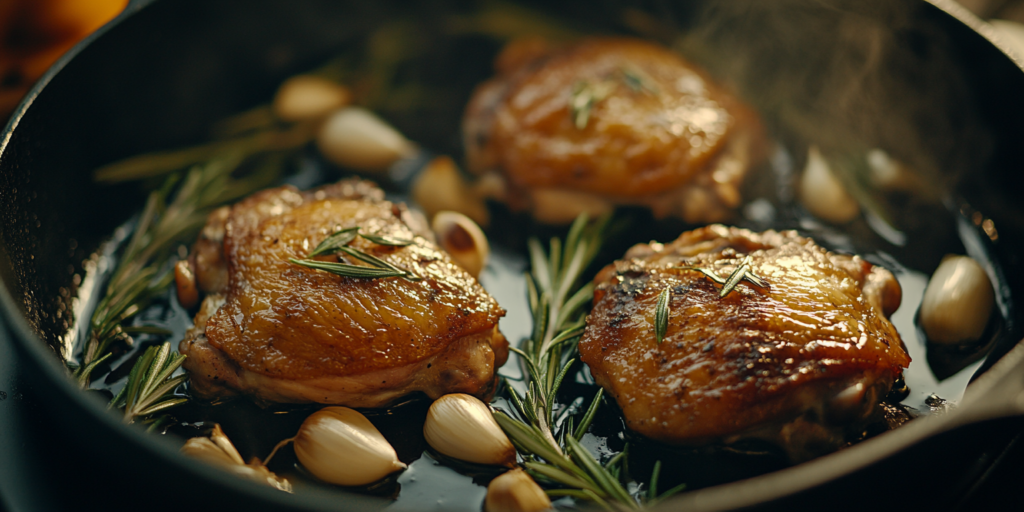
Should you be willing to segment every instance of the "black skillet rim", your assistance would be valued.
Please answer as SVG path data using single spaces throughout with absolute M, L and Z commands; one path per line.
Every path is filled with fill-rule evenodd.
M 53 357 L 20 313 L 20 308 L 5 286 L 0 286 L 0 307 L 7 325 L 13 332 L 18 348 L 31 358 L 35 368 L 45 372 L 44 378 L 78 407 L 80 413 L 88 415 L 90 420 L 106 428 L 181 472 L 216 484 L 228 490 L 257 498 L 262 504 L 286 509 L 331 510 L 335 509 L 341 496 L 351 499 L 347 504 L 377 509 L 387 505 L 388 501 L 347 492 L 309 489 L 299 496 L 289 496 L 266 487 L 237 478 L 210 466 L 192 463 L 178 453 L 172 443 L 125 425 L 107 411 L 102 403 L 83 394 L 67 376 L 64 369 L 53 361 Z M 48 83 L 78 54 L 106 32 L 157 0 L 130 0 L 128 6 L 114 19 L 77 44 L 57 61 L 30 90 L 14 112 L 0 136 L 0 155 L 4 153 L 13 132 L 21 119 Z M 756 493 L 742 492 L 750 487 L 744 480 L 683 495 L 688 503 L 699 508 L 744 507 L 773 500 L 794 494 L 810 487 L 802 484 L 787 486 L 786 492 L 776 492 L 767 497 Z M 1024 71 L 1024 59 L 1002 39 L 992 26 L 952 0 L 924 0 L 981 36 L 1012 61 L 1017 68 Z M 701 503 L 706 490 L 736 490 L 733 500 Z M 832 457 L 824 457 L 804 466 L 821 466 L 829 463 Z M 780 480 L 788 470 L 772 473 Z

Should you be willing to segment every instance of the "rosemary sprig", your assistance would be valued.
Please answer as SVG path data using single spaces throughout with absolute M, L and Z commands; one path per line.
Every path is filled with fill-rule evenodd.
M 655 320 L 655 328 L 657 344 L 661 344 L 667 331 L 669 315 L 669 306 L 671 295 L 671 287 L 666 287 L 659 295 L 656 303 Z
M 161 345 L 149 347 L 132 368 L 125 386 L 121 390 L 109 403 L 108 408 L 124 408 L 123 420 L 129 424 L 187 402 L 187 398 L 174 396 L 174 390 L 187 379 L 187 375 L 172 376 L 187 357 L 171 350 L 169 341 Z M 155 423 L 159 424 L 163 420 L 157 419 Z
M 412 244 L 415 242 L 412 240 L 380 235 L 359 233 L 359 236 L 378 245 L 398 247 L 404 247 Z
M 89 385 L 94 370 L 111 357 L 110 349 L 116 341 L 131 343 L 131 332 L 159 334 L 151 328 L 126 326 L 128 321 L 168 288 L 173 281 L 173 274 L 169 267 L 173 249 L 180 243 L 192 239 L 204 223 L 209 212 L 221 204 L 236 199 L 268 185 L 277 179 L 282 167 L 280 158 L 269 158 L 252 173 L 242 178 L 230 177 L 244 159 L 243 154 L 229 153 L 210 160 L 182 175 L 173 173 L 158 190 L 151 192 L 136 224 L 134 233 L 120 256 L 119 262 L 107 284 L 104 295 L 90 319 L 89 333 L 80 364 L 72 373 L 83 388 Z
M 165 175 L 195 165 L 201 165 L 228 155 L 240 155 L 243 159 L 253 155 L 300 148 L 313 139 L 316 123 L 299 123 L 288 127 L 268 129 L 250 134 L 180 149 L 150 153 L 132 157 L 106 165 L 94 171 L 94 179 L 99 182 L 113 183 Z
M 423 278 L 410 271 L 399 267 L 349 245 L 358 236 L 380 245 L 402 247 L 412 244 L 412 240 L 400 239 L 377 235 L 370 235 L 359 233 L 360 227 L 356 226 L 337 231 L 326 238 L 309 254 L 310 258 L 315 256 L 341 253 L 370 265 L 369 266 L 355 265 L 339 262 L 326 262 L 308 259 L 288 259 L 291 263 L 329 272 L 345 277 L 373 279 L 392 277 L 402 277 L 411 281 L 418 281 Z
M 509 386 L 509 395 L 520 420 L 498 410 L 494 417 L 524 458 L 523 466 L 540 482 L 564 487 L 549 490 L 548 494 L 592 501 L 609 510 L 640 508 L 640 504 L 630 495 L 623 484 L 625 457 L 622 453 L 603 466 L 579 442 L 595 418 L 604 391 L 599 389 L 579 424 L 574 426 L 572 415 L 562 422 L 556 436 L 556 392 L 572 366 L 576 345 L 585 327 L 584 307 L 593 295 L 593 284 L 580 285 L 580 278 L 600 248 L 606 218 L 588 226 L 587 216 L 581 215 L 571 227 L 564 243 L 558 238 L 551 239 L 549 255 L 535 238 L 529 241 L 532 270 L 527 276 L 529 299 L 534 320 L 533 334 L 521 347 L 511 349 L 520 356 L 526 368 L 527 394 L 522 396 Z

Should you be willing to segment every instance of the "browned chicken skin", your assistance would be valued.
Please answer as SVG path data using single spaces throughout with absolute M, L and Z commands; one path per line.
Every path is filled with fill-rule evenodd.
M 760 157 L 763 135 L 755 114 L 734 97 L 715 85 L 699 70 L 673 52 L 649 42 L 622 38 L 593 38 L 562 48 L 550 48 L 535 39 L 511 43 L 497 59 L 498 76 L 477 88 L 465 112 L 463 128 L 469 170 L 479 174 L 498 171 L 508 183 L 504 199 L 515 209 L 530 209 L 541 221 L 570 222 L 580 210 L 596 213 L 618 203 L 649 206 L 658 217 L 679 216 L 690 222 L 720 221 L 741 201 L 738 188 L 752 162 Z
M 624 258 L 604 268 L 596 278 L 595 302 L 578 349 L 597 382 L 615 397 L 630 429 L 649 437 L 674 444 L 697 444 L 712 441 L 730 442 L 745 437 L 761 437 L 782 445 L 795 460 L 841 446 L 843 426 L 861 424 L 878 410 L 878 404 L 910 361 L 894 326 L 886 319 L 900 306 L 900 286 L 891 273 L 854 256 L 832 254 L 792 232 L 756 232 L 714 225 L 685 233 L 671 244 L 642 244 L 631 248 Z M 693 267 L 710 269 L 725 279 L 749 254 L 753 273 L 768 284 L 763 289 L 744 281 L 723 298 L 719 297 L 721 287 Z M 671 289 L 668 329 L 661 345 L 657 343 L 654 327 L 657 297 L 667 287 Z
M 379 407 L 416 390 L 435 398 L 449 392 L 462 392 L 484 397 L 493 391 L 497 369 L 507 358 L 507 342 L 496 327 L 504 312 L 479 284 L 433 243 L 431 234 L 403 206 L 384 201 L 382 192 L 371 183 L 349 180 L 304 193 L 287 186 L 260 192 L 233 206 L 212 213 L 193 251 L 194 274 L 200 289 L 207 293 L 193 328 L 180 345 L 195 393 L 205 397 L 241 392 L 271 402 L 317 402 L 363 407 Z M 323 239 L 337 230 L 358 226 L 363 233 L 415 240 L 411 246 L 389 247 L 358 237 L 350 245 L 424 278 L 416 282 L 398 277 L 371 279 L 348 278 L 296 265 L 289 258 L 304 259 Z M 338 255 L 317 257 L 320 261 L 338 261 Z

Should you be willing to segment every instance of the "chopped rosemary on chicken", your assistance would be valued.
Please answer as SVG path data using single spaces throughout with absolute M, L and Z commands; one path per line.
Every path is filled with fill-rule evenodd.
M 671 294 L 671 287 L 666 287 L 659 295 L 656 303 L 655 322 L 656 342 L 660 345 L 664 338 L 667 331 L 668 323 Z
M 350 257 L 368 264 L 369 266 L 352 264 L 340 262 L 329 262 L 307 259 L 288 259 L 291 263 L 332 273 L 344 277 L 371 279 L 393 277 L 401 277 L 411 281 L 417 281 L 422 279 L 413 272 L 403 269 L 356 248 L 348 245 L 358 236 L 377 244 L 386 246 L 403 247 L 412 244 L 411 240 L 400 239 L 376 235 L 359 234 L 360 227 L 356 226 L 337 231 L 326 238 L 309 254 L 309 258 L 318 256 L 342 253 Z
M 521 398 L 512 387 L 507 388 L 520 419 L 498 410 L 494 414 L 495 419 L 512 441 L 524 459 L 523 465 L 532 476 L 540 481 L 565 487 L 545 491 L 551 496 L 569 496 L 594 502 L 609 510 L 615 510 L 615 506 L 636 509 L 641 507 L 622 484 L 624 456 L 615 456 L 603 466 L 580 442 L 595 417 L 604 392 L 599 389 L 579 424 L 574 426 L 571 416 L 556 429 L 556 393 L 574 362 L 575 345 L 583 334 L 586 314 L 583 309 L 593 295 L 593 284 L 580 285 L 581 276 L 599 250 L 607 218 L 589 224 L 585 214 L 577 218 L 570 229 L 564 244 L 557 238 L 551 238 L 549 255 L 545 255 L 540 243 L 535 238 L 529 241 L 532 270 L 527 276 L 530 305 L 534 320 L 533 335 L 524 341 L 521 349 L 510 348 L 522 358 L 526 368 L 527 394 Z M 655 499 L 654 493 L 649 493 L 649 499 Z
M 767 288 L 768 284 L 763 279 L 752 272 L 751 267 L 751 258 L 748 254 L 739 264 L 727 278 L 723 278 L 710 269 L 693 267 L 681 267 L 685 270 L 693 270 L 701 273 L 714 282 L 722 287 L 718 297 L 723 298 L 733 291 L 738 284 L 742 281 L 746 281 L 760 288 Z

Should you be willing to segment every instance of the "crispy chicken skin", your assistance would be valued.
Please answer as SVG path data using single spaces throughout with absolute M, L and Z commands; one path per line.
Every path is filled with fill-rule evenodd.
M 504 312 L 479 284 L 433 243 L 432 236 L 404 206 L 383 200 L 383 192 L 369 182 L 349 180 L 304 193 L 288 186 L 262 191 L 230 207 L 212 213 L 193 250 L 194 273 L 200 289 L 207 293 L 192 328 L 178 349 L 189 357 L 183 365 L 190 373 L 194 394 L 207 397 L 243 392 L 267 402 L 316 402 L 362 407 L 380 407 L 417 390 L 435 398 L 449 392 L 462 392 L 484 397 L 493 392 L 497 368 L 507 360 L 508 344 L 496 326 Z M 419 282 L 398 278 L 362 279 L 344 277 L 290 263 L 289 258 L 303 259 L 330 233 L 356 225 L 362 232 L 415 240 L 409 247 L 390 247 L 357 237 L 350 245 L 423 277 Z M 336 262 L 337 255 L 316 258 Z
M 650 207 L 657 217 L 676 216 L 691 222 L 722 221 L 741 200 L 738 189 L 750 165 L 763 154 L 763 133 L 756 115 L 739 100 L 710 81 L 705 74 L 670 50 L 646 41 L 622 38 L 594 38 L 556 49 L 534 39 L 512 42 L 496 60 L 497 76 L 477 88 L 466 109 L 463 125 L 468 170 L 475 173 L 499 172 L 507 181 L 506 201 L 515 209 L 530 210 L 542 221 L 560 222 L 572 220 L 579 211 L 566 205 L 570 202 L 591 213 L 623 203 Z M 571 104 L 588 95 L 592 100 L 586 122 L 581 124 Z
M 597 382 L 615 397 L 630 429 L 651 438 L 674 444 L 697 444 L 758 436 L 780 444 L 796 460 L 842 446 L 842 427 L 861 423 L 878 411 L 878 404 L 910 361 L 897 332 L 887 318 L 898 308 L 902 294 L 894 275 L 855 256 L 832 254 L 792 232 L 753 232 L 717 224 L 685 233 L 671 244 L 640 244 L 629 250 L 624 258 L 604 268 L 595 279 L 594 305 L 578 350 Z M 764 290 L 744 281 L 723 298 L 719 298 L 720 286 L 691 267 L 708 268 L 726 278 L 747 254 L 751 257 L 753 273 L 767 282 Z M 661 344 L 657 344 L 654 327 L 657 297 L 668 286 L 671 290 L 668 330 Z

